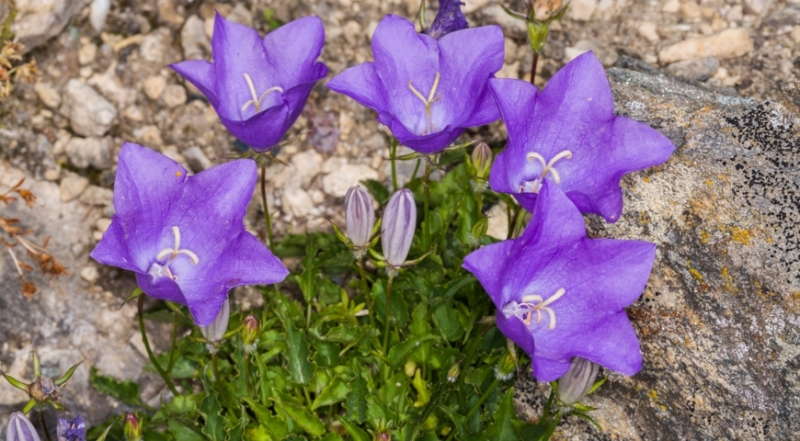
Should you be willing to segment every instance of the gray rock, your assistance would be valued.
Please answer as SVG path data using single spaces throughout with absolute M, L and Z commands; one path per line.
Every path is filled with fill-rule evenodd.
M 159 75 L 147 77 L 143 83 L 143 90 L 149 99 L 154 100 L 158 100 L 167 85 L 167 80 L 163 77 Z
M 666 67 L 666 71 L 674 75 L 687 80 L 700 82 L 708 80 L 716 73 L 719 68 L 719 59 L 712 57 L 703 57 L 699 58 L 673 63 Z
M 41 82 L 37 82 L 34 86 L 34 90 L 42 103 L 49 107 L 54 109 L 58 107 L 61 103 L 61 97 L 58 91 L 51 85 L 47 83 Z
M 75 167 L 82 168 L 86 168 L 90 166 L 101 170 L 110 168 L 111 164 L 111 148 L 110 141 L 106 138 L 98 138 L 92 137 L 86 138 L 74 137 L 69 140 L 65 148 L 66 153 L 70 161 Z
M 110 128 L 117 115 L 117 111 L 113 105 L 90 86 L 78 79 L 71 79 L 64 88 L 63 103 L 60 110 L 63 115 L 69 118 L 71 126 L 76 133 L 83 136 L 103 136 Z
M 172 108 L 185 104 L 187 100 L 187 95 L 186 90 L 183 86 L 176 84 L 171 84 L 166 87 L 162 93 L 161 98 L 167 107 Z
M 349 164 L 345 163 L 322 178 L 322 186 L 325 193 L 334 197 L 344 197 L 348 189 L 353 186 L 364 180 L 371 179 L 379 179 L 378 172 L 369 166 L 364 164 Z
M 181 43 L 183 50 L 184 58 L 188 60 L 199 59 L 205 59 L 207 53 L 210 53 L 211 49 L 210 42 L 204 31 L 204 21 L 196 15 L 192 15 L 185 22 L 181 31 Z
M 69 202 L 79 197 L 89 185 L 88 179 L 82 176 L 74 174 L 70 174 L 62 179 L 59 186 L 60 192 L 60 198 L 61 202 Z
M 85 204 L 94 206 L 113 207 L 113 191 L 106 188 L 93 185 L 89 185 L 86 189 L 79 197 L 79 201 Z
M 22 0 L 15 3 L 17 14 L 16 19 L 10 28 L 18 41 L 25 45 L 25 52 L 30 51 L 60 33 L 70 21 L 78 15 L 90 0 Z
M 607 439 L 645 440 L 796 439 L 800 429 L 800 373 L 797 368 L 800 351 L 800 258 L 800 182 L 796 173 L 800 165 L 800 121 L 782 104 L 762 104 L 680 82 L 664 74 L 612 68 L 608 71 L 619 113 L 647 123 L 663 132 L 679 147 L 666 165 L 630 175 L 623 179 L 625 207 L 620 221 L 610 225 L 591 215 L 588 226 L 593 236 L 646 240 L 658 244 L 657 259 L 645 293 L 627 311 L 641 340 L 644 370 L 630 378 L 615 375 L 585 403 L 600 409 L 591 413 L 605 430 L 600 434 L 582 421 L 567 421 L 563 437 L 572 440 Z M 528 419 L 546 399 L 546 385 L 538 387 L 525 375 L 520 376 L 517 393 L 518 413 Z
M 508 37 L 522 38 L 527 37 L 527 29 L 525 24 L 523 21 L 508 15 L 502 7 L 498 4 L 492 4 L 482 9 L 481 13 L 487 23 L 495 23 L 501 26 L 505 35 Z
M 148 62 L 157 63 L 164 65 L 173 62 L 170 47 L 172 43 L 172 33 L 168 28 L 162 27 L 151 32 L 144 37 L 140 45 L 139 51 L 142 58 Z
M 196 173 L 198 173 L 209 168 L 213 165 L 212 161 L 206 155 L 201 148 L 195 146 L 190 148 L 183 152 L 183 155 L 192 170 Z

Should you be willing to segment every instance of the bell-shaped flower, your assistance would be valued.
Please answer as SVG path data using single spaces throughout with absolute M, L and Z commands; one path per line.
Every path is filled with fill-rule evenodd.
M 365 189 L 358 185 L 347 190 L 344 202 L 345 206 L 346 228 L 347 236 L 350 240 L 356 249 L 362 249 L 367 246 L 370 240 L 375 223 L 375 211 L 373 205 L 373 199 Z
M 200 329 L 203 336 L 209 342 L 217 342 L 221 340 L 226 332 L 228 327 L 230 316 L 230 303 L 229 298 L 226 297 L 219 312 L 217 314 L 214 320 L 207 326 L 201 326 Z
M 560 401 L 566 405 L 571 405 L 579 401 L 586 396 L 594 385 L 597 376 L 599 372 L 599 365 L 595 363 L 580 357 L 574 357 L 568 370 L 558 381 L 558 393 Z
M 559 185 L 581 212 L 599 214 L 610 222 L 615 222 L 621 214 L 623 202 L 619 181 L 624 174 L 657 165 L 666 161 L 675 149 L 672 142 L 653 128 L 629 118 L 614 115 L 614 105 L 611 88 L 601 64 L 590 51 L 574 59 L 552 77 L 543 91 L 539 93 L 536 87 L 524 81 L 509 79 L 492 79 L 489 84 L 495 96 L 508 132 L 507 148 L 497 156 L 490 177 L 490 186 L 495 191 L 513 194 L 522 206 L 532 212 L 543 181 L 547 179 Z
M 229 132 L 256 150 L 263 151 L 276 145 L 298 117 L 315 83 L 327 75 L 327 66 L 315 60 L 320 56 L 324 41 L 324 27 L 319 17 L 306 17 L 286 24 L 270 32 L 262 40 L 257 30 L 227 20 L 217 13 L 215 20 L 212 42 L 213 63 L 201 60 L 191 60 L 171 65 L 172 69 L 196 86 L 206 97 Z
M 22 412 L 15 412 L 10 415 L 7 427 L 6 441 L 40 441 L 40 438 L 32 423 L 28 420 Z
M 411 191 L 405 188 L 394 193 L 387 204 L 383 216 L 381 226 L 381 240 L 384 257 L 390 268 L 400 267 L 405 261 L 412 243 L 416 224 L 416 205 Z
M 464 3 L 459 0 L 439 0 L 439 7 L 434 20 L 430 27 L 424 31 L 425 34 L 437 39 L 441 38 L 445 35 L 458 30 L 464 29 L 468 27 L 468 23 L 461 9 Z
M 411 22 L 399 16 L 387 15 L 377 26 L 372 39 L 372 48 L 375 61 L 351 67 L 335 77 L 327 84 L 330 89 L 349 96 L 361 104 L 377 111 L 379 121 L 390 129 L 400 143 L 418 152 L 428 154 L 443 150 L 468 128 L 487 124 L 499 118 L 497 107 L 488 89 L 487 82 L 503 65 L 504 40 L 500 26 L 488 26 L 454 31 L 438 39 L 417 32 Z
M 79 415 L 75 418 L 71 420 L 64 418 L 59 418 L 57 426 L 57 441 L 86 441 L 85 432 L 85 423 L 83 417 Z
M 187 305 L 198 326 L 208 326 L 218 314 L 231 288 L 248 284 L 269 284 L 281 282 L 289 273 L 281 262 L 255 237 L 244 229 L 243 219 L 257 179 L 256 164 L 251 160 L 238 160 L 210 168 L 190 178 L 182 165 L 152 150 L 127 142 L 121 149 L 114 188 L 114 205 L 116 212 L 107 231 L 90 255 L 98 262 L 134 271 L 140 288 L 151 297 Z
M 655 257 L 655 245 L 640 241 L 605 239 L 587 239 L 583 216 L 556 184 L 544 181 L 531 221 L 521 237 L 486 246 L 465 257 L 463 266 L 475 275 L 497 307 L 496 323 L 500 331 L 522 348 L 532 359 L 534 376 L 540 381 L 554 381 L 566 373 L 573 357 L 581 357 L 624 375 L 632 375 L 641 369 L 642 358 L 637 337 L 624 309 L 638 298 L 646 285 Z

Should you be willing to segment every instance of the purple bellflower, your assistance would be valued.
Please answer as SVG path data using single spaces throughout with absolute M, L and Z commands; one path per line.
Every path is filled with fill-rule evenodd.
M 434 20 L 430 27 L 424 31 L 425 34 L 437 39 L 451 32 L 467 28 L 468 23 L 461 9 L 464 3 L 459 0 L 439 0 L 439 7 Z
M 28 420 L 22 412 L 14 412 L 9 417 L 7 430 L 6 441 L 40 441 L 40 438 L 32 423 Z
M 428 154 L 443 150 L 469 127 L 487 124 L 499 118 L 499 112 L 486 83 L 503 65 L 504 40 L 500 26 L 487 26 L 450 32 L 439 39 L 417 33 L 411 22 L 399 16 L 387 15 L 379 24 L 373 35 L 372 48 L 375 61 L 351 67 L 335 77 L 327 84 L 330 89 L 349 96 L 361 104 L 378 111 L 378 121 L 388 127 L 400 143 L 418 152 Z
M 324 27 L 319 17 L 307 17 L 293 21 L 267 34 L 262 40 L 256 30 L 227 20 L 217 13 L 212 41 L 213 63 L 201 60 L 192 60 L 170 65 L 173 69 L 201 91 L 215 109 L 223 125 L 236 137 L 256 150 L 264 151 L 276 145 L 298 117 L 315 83 L 327 75 L 327 66 L 315 60 L 320 56 L 324 40 Z
M 623 200 L 619 181 L 624 174 L 657 165 L 666 161 L 675 149 L 672 142 L 653 128 L 628 118 L 614 115 L 614 105 L 611 88 L 601 64 L 591 52 L 576 58 L 555 74 L 540 94 L 536 87 L 524 81 L 509 79 L 490 79 L 490 87 L 495 96 L 508 132 L 507 148 L 498 155 L 490 175 L 490 186 L 495 191 L 513 194 L 522 206 L 532 212 L 544 178 L 556 182 L 582 213 L 597 213 L 613 223 L 621 216 Z
M 486 246 L 468 255 L 462 265 L 476 276 L 497 307 L 497 325 L 500 331 L 522 348 L 532 359 L 534 376 L 540 381 L 554 381 L 566 373 L 574 356 L 581 357 L 624 375 L 633 375 L 641 369 L 642 358 L 637 337 L 624 309 L 638 298 L 646 285 L 655 257 L 655 245 L 647 242 L 609 239 L 587 239 L 583 216 L 559 187 L 548 180 L 543 182 L 531 221 L 521 237 Z
M 244 229 L 243 220 L 257 177 L 255 161 L 238 160 L 217 166 L 190 177 L 182 166 L 163 155 L 135 144 L 127 143 L 121 149 L 114 188 L 114 205 L 116 212 L 108 229 L 90 255 L 101 263 L 133 271 L 141 289 L 151 297 L 187 305 L 198 326 L 209 326 L 218 314 L 232 287 L 248 284 L 270 284 L 282 281 L 288 272 L 281 262 L 256 238 Z
M 71 420 L 60 418 L 57 427 L 57 441 L 86 441 L 85 434 L 85 425 L 83 417 L 79 415 L 75 418 Z

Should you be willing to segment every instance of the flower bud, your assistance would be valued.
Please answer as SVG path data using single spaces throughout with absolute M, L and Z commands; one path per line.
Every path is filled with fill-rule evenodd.
M 345 202 L 346 228 L 347 236 L 356 248 L 362 248 L 368 245 L 375 222 L 375 215 L 372 198 L 368 192 L 360 186 L 356 185 L 348 190 L 345 196 Z
M 8 421 L 6 441 L 40 441 L 40 438 L 36 430 L 30 421 L 25 416 L 22 412 L 13 412 Z
M 247 315 L 243 320 L 243 326 L 241 335 L 242 341 L 244 345 L 246 350 L 249 348 L 255 349 L 254 347 L 257 341 L 259 334 L 259 324 L 257 319 L 252 315 Z
M 414 361 L 409 359 L 405 364 L 404 366 L 404 370 L 405 374 L 409 377 L 413 377 L 417 370 L 417 365 Z
M 391 441 L 391 437 L 388 433 L 384 432 L 379 432 L 381 433 L 376 434 L 374 438 L 374 441 Z
M 209 325 L 205 327 L 200 327 L 201 332 L 207 341 L 212 342 L 220 341 L 223 337 L 227 329 L 230 315 L 230 303 L 227 296 L 221 308 L 213 322 Z
M 563 0 L 535 0 L 533 8 L 535 12 L 535 18 L 540 21 L 544 21 L 557 14 L 562 10 Z
M 86 441 L 85 434 L 85 425 L 83 417 L 80 415 L 70 421 L 64 418 L 59 419 L 57 427 L 57 441 Z
M 571 405 L 577 402 L 585 396 L 594 384 L 599 371 L 599 365 L 595 363 L 580 357 L 575 357 L 572 362 L 567 372 L 558 380 L 558 388 L 559 398 L 564 405 Z
M 475 176 L 481 179 L 487 179 L 491 168 L 493 157 L 492 151 L 486 143 L 481 142 L 473 151 L 471 158 L 473 169 Z
M 448 382 L 452 382 L 451 383 L 455 382 L 458 378 L 460 374 L 460 367 L 459 363 L 456 363 L 448 370 L 447 377 Z
M 407 189 L 401 189 L 392 196 L 388 203 L 384 212 L 381 228 L 381 234 L 383 253 L 387 263 L 393 267 L 400 267 L 404 262 L 410 249 L 416 225 L 416 207 L 412 192 Z
M 126 441 L 142 441 L 142 427 L 139 422 L 135 414 L 129 413 L 124 416 L 123 422 L 123 428 Z

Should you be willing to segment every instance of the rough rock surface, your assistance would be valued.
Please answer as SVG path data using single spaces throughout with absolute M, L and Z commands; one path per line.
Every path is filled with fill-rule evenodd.
M 644 369 L 630 379 L 612 374 L 600 391 L 585 402 L 601 409 L 593 413 L 604 430 L 601 434 L 581 420 L 562 426 L 561 439 L 580 440 L 599 439 L 649 440 L 798 439 L 800 406 L 800 233 L 800 122 L 793 104 L 761 103 L 686 84 L 639 64 L 640 71 L 616 68 L 609 71 L 618 112 L 657 127 L 679 147 L 666 165 L 625 177 L 625 211 L 617 224 L 606 224 L 600 218 L 590 217 L 590 230 L 596 236 L 647 240 L 658 244 L 658 257 L 645 293 L 628 311 L 642 342 Z M 535 384 L 528 375 L 521 375 L 517 392 L 518 412 L 529 418 L 546 398 L 547 386 Z M 629 59 L 622 63 L 636 67 Z
M 12 30 L 21 43 L 25 44 L 25 50 L 29 51 L 60 33 L 64 28 L 81 10 L 84 6 L 88 4 L 90 0 L 16 0 L 15 4 L 19 17 L 12 26 Z

